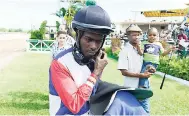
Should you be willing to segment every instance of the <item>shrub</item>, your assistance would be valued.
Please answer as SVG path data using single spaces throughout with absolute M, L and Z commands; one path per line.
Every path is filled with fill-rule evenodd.
M 59 21 L 56 21 L 56 31 L 58 32 L 59 31 L 60 23 Z
M 160 65 L 159 65 L 157 70 L 165 73 L 166 71 L 167 73 L 167 74 L 180 78 L 184 79 L 185 80 L 189 81 L 189 58 L 184 58 L 182 59 L 174 57 L 170 60 L 170 63 L 169 60 L 169 58 L 167 57 L 160 57 Z M 113 54 L 112 51 L 111 47 L 108 47 L 106 48 L 105 49 L 106 54 L 107 52 L 107 56 L 116 60 L 118 60 L 120 50 L 116 50 Z M 168 66 L 168 62 L 169 64 Z
M 45 38 L 45 34 L 47 30 L 46 29 L 47 21 L 46 20 L 42 22 L 40 26 L 39 30 L 37 30 L 31 31 L 31 34 L 30 39 L 34 39 L 43 40 Z
M 37 39 L 42 40 L 43 38 L 43 36 L 39 30 L 33 30 L 35 31 L 31 31 L 31 35 L 30 39 Z
M 108 47 L 106 48 L 105 49 L 106 54 L 107 52 L 107 56 L 109 56 L 109 58 L 112 54 L 111 47 Z
M 116 60 L 118 60 L 120 49 L 117 49 L 116 52 L 115 50 L 113 54 L 112 52 L 112 48 L 111 47 L 107 47 L 106 49 L 105 47 L 105 51 L 107 54 L 107 56 Z
M 170 61 L 171 62 L 169 63 L 169 59 L 168 57 L 161 57 L 160 60 L 160 64 L 158 68 L 158 70 L 162 72 L 166 72 L 171 75 L 176 77 L 181 78 L 185 80 L 188 80 L 189 82 L 189 59 L 187 58 L 180 59 L 180 58 L 173 57 Z M 169 64 L 168 66 L 168 62 Z

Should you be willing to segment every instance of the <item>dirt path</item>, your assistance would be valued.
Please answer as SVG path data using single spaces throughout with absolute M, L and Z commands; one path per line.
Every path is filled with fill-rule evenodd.
M 27 43 L 26 44 L 26 39 L 28 39 L 29 35 L 24 33 L 0 33 L 0 70 L 8 64 L 16 57 L 23 53 L 25 51 Z

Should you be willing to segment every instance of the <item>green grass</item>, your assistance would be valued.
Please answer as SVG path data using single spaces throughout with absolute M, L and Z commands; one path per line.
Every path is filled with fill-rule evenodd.
M 25 53 L 17 58 L 8 65 L 5 69 L 0 72 L 0 114 L 7 114 L 11 115 L 15 114 L 26 115 L 33 114 L 44 115 L 48 115 L 48 70 L 50 62 L 50 54 L 43 54 Z M 168 115 L 169 114 L 185 114 L 185 115 L 189 114 L 189 87 L 181 85 L 174 81 L 168 80 L 166 79 L 163 89 L 161 91 L 159 88 L 162 78 L 156 75 L 151 78 L 151 82 L 152 88 L 154 92 L 154 96 L 151 99 L 151 110 L 152 114 L 160 114 L 158 115 L 164 114 Z M 117 69 L 117 62 L 113 60 L 109 60 L 109 63 L 105 69 L 102 79 L 116 84 L 123 85 L 123 78 L 121 74 Z
M 50 55 L 44 54 L 36 54 L 26 53 L 23 55 L 18 57 L 14 60 L 3 70 L 0 73 L 0 114 L 48 114 L 48 70 L 50 62 Z

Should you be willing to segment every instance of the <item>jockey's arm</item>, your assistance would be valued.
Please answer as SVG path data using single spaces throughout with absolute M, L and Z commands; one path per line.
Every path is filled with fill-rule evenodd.
M 78 88 L 74 81 L 72 77 L 67 68 L 64 67 L 64 65 L 60 64 L 58 61 L 54 60 L 51 65 L 50 69 L 51 73 L 51 77 L 52 81 L 54 87 L 61 99 L 61 100 L 63 103 L 72 113 L 77 114 L 85 103 L 87 102 L 92 92 L 94 86 L 96 82 L 96 81 L 95 77 L 91 74 L 86 82 L 87 83 L 85 83 L 79 87 Z

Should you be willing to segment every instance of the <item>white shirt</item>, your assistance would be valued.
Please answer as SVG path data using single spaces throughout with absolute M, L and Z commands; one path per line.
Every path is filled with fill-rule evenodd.
M 67 35 L 68 37 L 66 41 L 67 45 L 69 46 L 73 46 L 76 41 L 75 42 L 74 38 L 70 37 L 72 36 Z
M 132 73 L 140 73 L 142 66 L 143 61 L 143 57 L 139 55 L 136 49 L 128 42 L 127 42 L 124 48 L 124 50 L 123 48 L 119 54 L 118 67 L 118 69 L 125 69 Z M 139 78 L 131 77 L 124 76 L 124 86 L 127 87 L 138 88 L 139 80 Z

